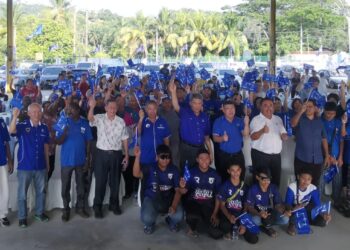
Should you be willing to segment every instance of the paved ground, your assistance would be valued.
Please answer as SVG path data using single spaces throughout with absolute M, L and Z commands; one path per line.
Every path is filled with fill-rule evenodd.
M 313 228 L 314 233 L 310 235 L 304 235 L 292 237 L 285 233 L 285 228 L 276 228 L 279 234 L 277 238 L 273 239 L 263 234 L 259 235 L 259 243 L 255 245 L 250 245 L 241 239 L 235 242 L 222 240 L 213 240 L 202 234 L 198 239 L 188 238 L 185 233 L 186 229 L 184 225 L 179 233 L 171 233 L 166 226 L 164 219 L 160 217 L 157 229 L 153 235 L 146 235 L 143 233 L 142 226 L 139 219 L 139 210 L 134 201 L 130 200 L 123 206 L 124 213 L 120 216 L 115 216 L 109 212 L 103 220 L 97 220 L 92 217 L 88 219 L 83 219 L 78 216 L 73 215 L 72 219 L 67 223 L 61 223 L 61 214 L 59 210 L 54 210 L 48 213 L 51 219 L 49 223 L 41 223 L 30 219 L 28 228 L 22 229 L 17 226 L 16 213 L 11 213 L 9 217 L 13 223 L 9 228 L 0 228 L 0 249 L 3 250 L 27 249 L 25 250 L 38 249 L 63 249 L 67 250 L 86 249 L 138 249 L 142 250 L 169 249 L 208 249 L 212 250 L 217 249 L 228 249 L 233 247 L 240 250 L 251 249 L 282 249 L 286 250 L 290 249 L 311 250 L 317 249 L 342 250 L 349 249 L 350 220 L 333 211 L 333 221 L 325 228 Z

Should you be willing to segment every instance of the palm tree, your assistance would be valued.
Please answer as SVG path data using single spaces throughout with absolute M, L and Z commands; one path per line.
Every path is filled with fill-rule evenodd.
M 52 12 L 52 17 L 55 21 L 68 23 L 69 21 L 69 17 L 68 15 L 71 3 L 70 4 L 70 0 L 50 0 L 50 2 L 53 8 L 51 14 Z

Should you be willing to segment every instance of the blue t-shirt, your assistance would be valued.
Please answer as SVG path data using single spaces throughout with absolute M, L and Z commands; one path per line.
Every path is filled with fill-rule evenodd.
M 336 158 L 338 158 L 340 149 L 340 144 L 342 140 L 341 133 L 342 122 L 338 119 L 334 119 L 330 121 L 325 120 L 327 119 L 322 118 L 322 122 L 323 122 L 326 133 L 328 145 L 331 146 L 332 152 L 329 152 L 330 155 Z M 332 140 L 333 137 L 333 142 Z
M 205 172 L 202 172 L 199 167 L 195 167 L 190 170 L 190 178 L 186 185 L 187 192 L 189 200 L 193 200 L 200 203 L 213 202 L 216 196 L 219 191 L 221 183 L 221 178 L 214 169 L 210 168 Z
M 202 145 L 205 140 L 205 136 L 210 136 L 210 121 L 208 116 L 204 112 L 200 112 L 200 113 L 197 117 L 191 108 L 185 108 L 181 107 L 179 112 L 180 122 L 180 133 L 181 139 L 187 143 L 195 145 Z
M 279 192 L 277 186 L 271 183 L 269 186 L 267 191 L 265 192 L 262 191 L 259 184 L 255 184 L 249 189 L 247 199 L 247 203 L 248 205 L 253 207 L 260 212 L 261 211 L 271 211 L 276 205 L 281 204 L 281 197 Z
M 310 203 L 311 203 L 315 206 L 317 206 L 321 205 L 320 196 L 319 192 L 316 186 L 312 184 L 309 185 L 306 189 L 307 190 L 301 190 L 297 187 L 297 183 L 295 182 L 289 185 L 286 193 L 285 202 L 286 205 L 293 206 L 300 204 L 306 206 Z
M 242 119 L 235 116 L 233 120 L 234 121 L 230 122 L 224 117 L 226 116 L 221 116 L 215 120 L 213 127 L 213 135 L 222 136 L 223 136 L 226 130 L 229 140 L 226 142 L 222 142 L 218 145 L 220 145 L 220 150 L 221 150 L 227 153 L 236 153 L 240 151 L 243 146 L 243 139 L 242 132 L 244 129 L 244 123 Z
M 6 123 L 5 122 L 1 117 L 0 120 L 0 167 L 6 165 L 7 163 L 7 155 L 6 150 L 7 152 L 6 146 L 6 142 L 7 144 L 10 140 L 10 139 Z
M 19 144 L 18 153 L 17 155 L 18 159 L 18 170 L 42 170 L 46 168 L 46 164 L 44 150 L 44 145 L 49 143 L 49 134 L 48 127 L 44 124 L 40 123 L 38 126 L 34 127 L 28 119 L 23 122 L 16 124 L 16 129 L 17 133 L 12 136 L 17 136 Z
M 156 196 L 157 192 L 160 192 L 161 197 L 165 199 L 172 199 L 175 192 L 175 188 L 179 188 L 179 183 L 180 177 L 178 169 L 174 165 L 170 165 L 163 171 L 158 167 L 157 162 L 150 167 L 150 172 L 143 176 L 147 176 L 145 191 L 145 195 L 153 200 Z
M 156 162 L 156 150 L 157 146 L 163 144 L 165 139 L 171 135 L 170 130 L 168 124 L 164 118 L 158 117 L 153 124 L 146 116 L 142 122 L 141 138 L 140 145 L 141 152 L 140 161 L 143 164 L 150 164 Z
M 84 166 L 86 159 L 86 143 L 91 140 L 92 140 L 92 136 L 91 129 L 87 120 L 81 117 L 77 122 L 70 118 L 67 119 L 68 132 L 67 136 L 61 147 L 61 167 L 71 167 Z M 61 136 L 63 134 L 58 133 L 58 136 Z
M 239 216 L 242 212 L 244 208 L 244 205 L 246 201 L 247 193 L 248 190 L 246 185 L 242 182 L 238 185 L 234 186 L 231 180 L 227 180 L 221 187 L 217 197 L 219 200 L 225 202 L 225 206 L 229 212 L 235 216 L 235 217 Z

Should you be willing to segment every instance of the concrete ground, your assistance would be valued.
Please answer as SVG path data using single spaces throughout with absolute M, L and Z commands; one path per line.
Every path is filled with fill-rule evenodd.
M 258 245 L 250 245 L 242 239 L 237 241 L 215 240 L 209 238 L 202 233 L 199 238 L 189 238 L 186 234 L 186 226 L 183 225 L 180 232 L 176 233 L 171 233 L 168 229 L 163 218 L 159 218 L 156 230 L 153 235 L 145 235 L 139 217 L 139 210 L 134 199 L 129 199 L 123 206 L 124 213 L 120 216 L 116 216 L 109 212 L 105 211 L 105 218 L 101 220 L 97 220 L 92 216 L 87 219 L 83 219 L 73 213 L 71 220 L 67 223 L 61 222 L 61 213 L 58 209 L 48 212 L 51 221 L 44 223 L 38 222 L 29 216 L 29 227 L 25 229 L 19 228 L 15 213 L 11 213 L 9 217 L 12 223 L 10 227 L 6 228 L 0 228 L 0 250 L 33 249 L 62 249 L 66 250 L 89 249 L 138 249 L 142 250 L 171 249 L 189 249 L 193 250 L 198 249 L 228 249 L 233 247 L 240 250 L 249 249 L 280 249 L 321 250 L 325 249 L 334 250 L 342 250 L 349 249 L 350 223 L 350 219 L 344 217 L 335 211 L 332 211 L 333 219 L 327 228 L 321 228 L 313 227 L 313 234 L 309 235 L 299 235 L 292 237 L 285 233 L 285 228 L 275 227 L 278 232 L 278 237 L 274 239 L 260 233 Z

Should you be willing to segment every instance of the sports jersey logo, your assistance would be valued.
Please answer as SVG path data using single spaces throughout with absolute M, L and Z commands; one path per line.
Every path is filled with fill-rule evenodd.
M 256 198 L 260 201 L 261 201 L 261 195 L 259 194 L 255 196 L 257 197 Z
M 30 128 L 29 127 L 24 130 L 28 133 L 30 132 Z
M 172 180 L 171 179 L 173 178 L 173 174 L 172 173 L 168 173 L 168 179 Z
M 86 129 L 83 127 L 81 127 L 81 133 L 84 134 Z
M 145 126 L 146 128 L 150 128 L 150 124 L 148 122 Z
M 230 197 L 232 194 L 232 190 L 230 189 L 228 190 Z
M 41 133 L 44 133 L 45 132 L 43 128 L 41 129 Z
M 213 184 L 215 179 L 216 178 L 210 177 L 209 180 L 209 184 Z
M 164 124 L 159 124 L 157 128 L 158 129 L 164 129 L 166 128 L 162 125 Z
M 199 184 L 200 180 L 200 178 L 196 176 L 195 175 L 194 180 L 197 181 L 195 182 Z
M 244 194 L 244 190 L 240 190 L 240 195 L 243 196 Z

